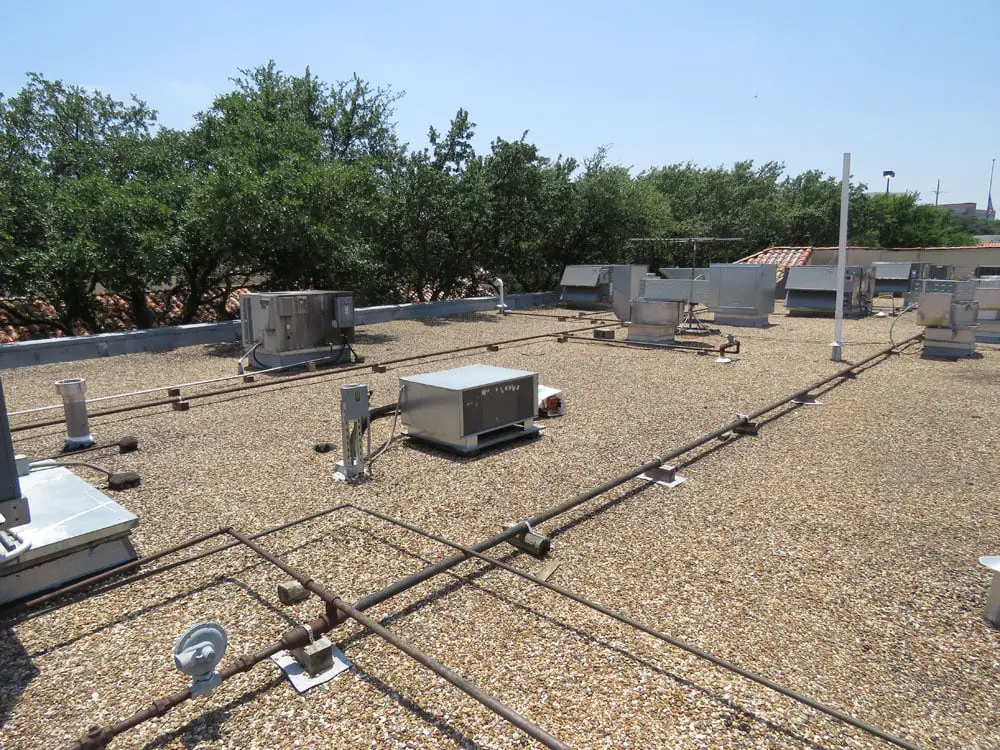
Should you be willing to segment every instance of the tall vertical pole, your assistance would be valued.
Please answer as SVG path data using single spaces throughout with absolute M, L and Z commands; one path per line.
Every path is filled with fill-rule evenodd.
M 995 166 L 996 158 L 992 159 L 988 194 L 988 198 L 991 198 L 992 188 L 993 179 Z
M 939 205 L 938 204 L 940 191 L 940 178 L 938 178 L 935 193 L 935 206 Z
M 843 352 L 842 333 L 844 297 L 845 293 L 845 276 L 850 190 L 850 153 L 844 153 L 843 160 L 842 186 L 837 268 L 837 282 L 834 341 L 831 345 L 832 349 L 831 359 L 837 362 L 842 361 Z

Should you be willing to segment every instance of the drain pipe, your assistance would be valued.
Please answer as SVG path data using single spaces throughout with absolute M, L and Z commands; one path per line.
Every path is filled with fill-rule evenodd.
M 93 446 L 95 442 L 90 430 L 85 394 L 87 389 L 85 378 L 72 378 L 56 381 L 55 385 L 58 393 L 62 397 L 67 434 L 64 443 L 63 451 L 72 451 Z

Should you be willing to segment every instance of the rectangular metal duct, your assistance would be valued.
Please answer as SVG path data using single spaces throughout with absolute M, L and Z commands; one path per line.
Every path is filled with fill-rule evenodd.
M 687 267 L 664 267 L 658 269 L 659 274 L 666 279 L 708 279 L 709 268 L 703 268 L 697 267 L 693 268 Z

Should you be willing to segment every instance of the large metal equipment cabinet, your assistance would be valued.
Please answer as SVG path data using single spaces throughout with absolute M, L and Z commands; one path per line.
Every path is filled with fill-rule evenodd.
M 532 424 L 537 411 L 538 375 L 533 372 L 477 364 L 459 368 L 400 378 L 402 393 L 400 401 L 401 420 L 408 436 L 426 440 L 462 454 L 468 454 L 499 443 L 538 433 L 540 428 Z
M 786 293 L 785 308 L 791 314 L 834 316 L 836 311 L 837 266 L 795 266 L 787 269 L 785 287 Z M 863 317 L 871 313 L 871 301 L 874 291 L 874 273 L 870 266 L 846 266 L 845 271 L 844 301 L 843 312 L 845 317 L 854 318 Z
M 708 275 L 709 283 L 708 307 L 714 314 L 714 322 L 719 325 L 736 326 L 765 327 L 769 325 L 768 315 L 774 311 L 777 267 L 769 264 L 720 264 L 711 264 Z
M 559 301 L 565 306 L 576 309 L 609 309 L 612 301 L 611 284 L 611 270 L 609 266 L 603 265 L 574 265 L 565 267 L 560 282 L 562 289 Z
M 887 261 L 885 262 L 873 262 L 872 266 L 875 276 L 875 284 L 874 291 L 876 295 L 880 294 L 905 295 L 909 293 L 914 281 L 919 278 L 920 270 L 920 264 L 909 262 Z
M 327 357 L 334 363 L 349 360 L 350 354 L 346 344 L 354 340 L 354 308 L 352 292 L 308 290 L 265 293 L 252 293 L 241 295 L 240 306 L 243 344 L 246 349 L 257 345 L 250 359 L 251 366 L 262 367 L 286 366 Z

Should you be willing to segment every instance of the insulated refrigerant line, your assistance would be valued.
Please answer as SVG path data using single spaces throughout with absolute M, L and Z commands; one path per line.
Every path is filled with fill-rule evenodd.
M 542 579 L 508 564 L 483 554 L 470 547 L 465 546 L 380 512 L 348 503 L 348 508 L 397 526 L 456 550 L 466 557 L 471 557 L 515 575 L 667 643 L 779 693 L 905 750 L 920 750 L 918 746 L 847 714 L 721 658 L 606 607 L 558 585 Z

